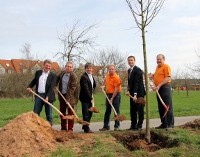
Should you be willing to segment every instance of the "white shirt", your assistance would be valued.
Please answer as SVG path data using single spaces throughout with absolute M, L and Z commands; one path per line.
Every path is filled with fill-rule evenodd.
M 43 70 L 43 72 L 39 79 L 38 92 L 41 93 L 45 93 L 45 89 L 47 78 L 49 74 L 49 72 L 44 72 Z
M 92 89 L 93 89 L 93 85 L 94 81 L 92 75 L 93 74 L 89 74 L 87 73 L 92 85 Z

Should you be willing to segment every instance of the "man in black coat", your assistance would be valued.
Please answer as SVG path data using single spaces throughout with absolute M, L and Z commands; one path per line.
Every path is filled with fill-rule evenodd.
M 131 125 L 129 129 L 130 130 L 138 130 L 142 129 L 142 126 L 144 118 L 144 106 L 145 105 L 136 103 L 137 98 L 142 97 L 144 98 L 145 94 L 146 94 L 145 91 L 143 80 L 143 72 L 140 68 L 135 65 L 135 57 L 133 56 L 129 56 L 128 59 L 128 63 L 130 67 L 128 71 L 128 90 L 130 94 L 133 98 L 130 98 L 130 111 L 131 121 Z
M 54 89 L 56 82 L 56 75 L 49 70 L 51 70 L 52 62 L 48 59 L 44 61 L 43 66 L 43 70 L 40 70 L 36 71 L 35 76 L 29 85 L 28 84 L 27 90 L 31 91 L 33 87 L 36 86 L 36 93 L 47 101 L 51 103 L 52 104 L 55 100 L 55 94 L 53 89 Z M 44 104 L 45 107 L 46 118 L 52 126 L 53 123 L 52 116 L 52 107 L 36 96 L 35 98 L 35 102 L 33 111 L 39 115 L 42 110 Z
M 94 103 L 93 94 L 93 92 L 96 86 L 96 83 L 94 77 L 92 75 L 92 71 L 93 71 L 91 63 L 86 63 L 85 66 L 85 74 L 84 72 L 80 79 L 80 91 L 79 100 L 81 101 L 82 107 L 82 112 L 83 120 L 89 122 L 90 122 L 92 116 L 92 112 L 88 110 L 91 106 L 92 108 L 92 103 Z M 82 129 L 83 129 L 85 133 L 92 133 L 92 132 L 89 127 L 89 125 L 83 125 Z

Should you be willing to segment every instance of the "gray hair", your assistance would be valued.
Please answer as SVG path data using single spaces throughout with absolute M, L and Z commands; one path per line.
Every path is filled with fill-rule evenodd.
M 49 59 L 45 59 L 43 64 L 50 63 L 48 64 L 52 64 L 52 61 Z
M 162 57 L 165 61 L 165 56 L 162 54 L 158 54 L 157 57 L 159 56 L 163 56 Z

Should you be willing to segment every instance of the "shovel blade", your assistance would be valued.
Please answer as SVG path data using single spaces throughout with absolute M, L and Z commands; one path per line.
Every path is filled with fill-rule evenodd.
M 96 107 L 92 107 L 88 109 L 90 112 L 99 113 L 99 111 Z
M 125 119 L 127 118 L 123 115 L 118 115 L 114 117 L 114 120 L 119 121 L 127 120 Z
M 62 115 L 62 119 L 67 119 L 71 120 L 74 119 L 74 115 L 68 115 L 66 116 Z

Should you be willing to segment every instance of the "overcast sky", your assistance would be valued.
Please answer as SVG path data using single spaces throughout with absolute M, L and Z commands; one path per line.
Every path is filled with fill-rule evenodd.
M 0 59 L 7 59 L 22 58 L 22 53 L 19 51 L 24 43 L 31 43 L 31 53 L 42 59 L 48 58 L 56 61 L 57 58 L 54 57 L 55 53 L 62 49 L 62 45 L 59 43 L 58 34 L 62 33 L 66 27 L 72 25 L 75 20 L 80 20 L 83 25 L 90 25 L 95 23 L 99 23 L 93 32 L 97 37 L 96 42 L 100 45 L 97 49 L 105 48 L 109 48 L 113 47 L 118 49 L 124 55 L 134 55 L 136 58 L 136 64 L 142 68 L 143 68 L 143 58 L 141 33 L 136 26 L 125 0 L 0 0 Z M 199 10 L 200 4 L 200 0 L 166 0 L 166 1 L 161 11 L 151 24 L 147 28 L 147 51 L 149 72 L 153 72 L 156 65 L 156 55 L 161 52 L 166 55 L 166 62 L 172 67 L 173 71 L 180 69 L 193 62 L 197 61 L 196 55 L 196 51 L 200 50 L 200 14 Z

